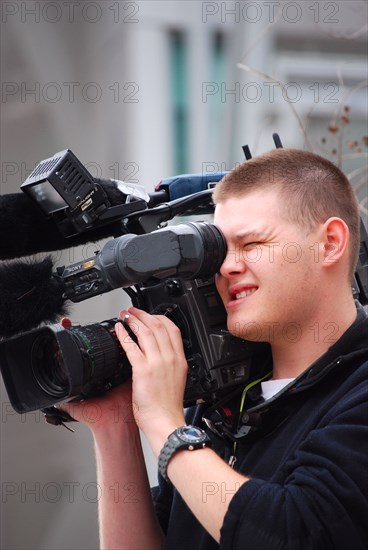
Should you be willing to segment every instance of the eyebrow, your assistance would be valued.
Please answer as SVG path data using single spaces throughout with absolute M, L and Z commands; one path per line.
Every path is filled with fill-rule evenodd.
M 235 236 L 234 240 L 237 244 L 238 243 L 243 240 L 250 237 L 253 238 L 257 238 L 266 239 L 270 236 L 271 232 L 265 232 L 267 231 L 261 232 L 257 230 L 246 230 L 241 232 L 240 232 L 236 235 Z

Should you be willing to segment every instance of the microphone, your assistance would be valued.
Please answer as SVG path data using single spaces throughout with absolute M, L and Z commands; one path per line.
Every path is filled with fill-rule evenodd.
M 55 323 L 62 316 L 67 315 L 68 311 L 63 298 L 63 286 L 60 280 L 53 273 L 53 262 L 50 255 L 40 262 L 24 261 L 5 262 L 0 265 L 0 337 L 9 337 L 13 335 L 33 328 L 43 322 Z

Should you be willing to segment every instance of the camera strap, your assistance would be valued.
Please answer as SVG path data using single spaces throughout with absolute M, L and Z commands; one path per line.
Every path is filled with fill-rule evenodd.
M 57 426 L 61 425 L 73 433 L 75 431 L 64 423 L 67 422 L 76 422 L 76 420 L 72 417 L 65 411 L 54 406 L 41 409 L 41 410 L 44 415 L 46 422 L 52 425 Z

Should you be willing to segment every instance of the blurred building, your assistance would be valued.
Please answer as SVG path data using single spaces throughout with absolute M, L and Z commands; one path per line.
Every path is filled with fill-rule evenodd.
M 39 162 L 66 148 L 72 149 L 94 175 L 140 183 L 150 191 L 161 178 L 184 172 L 226 170 L 243 161 L 242 145 L 249 144 L 253 156 L 273 147 L 272 132 L 279 132 L 284 146 L 310 148 L 342 164 L 359 192 L 363 215 L 367 220 L 367 60 L 367 3 L 363 1 L 198 2 L 154 1 L 47 2 L 1 2 L 1 194 L 17 192 L 21 183 Z M 1 482 L 2 496 L 1 547 L 8 550 L 98 548 L 97 503 L 99 497 L 91 438 L 84 426 L 77 426 L 75 434 L 45 425 L 41 414 L 15 415 L 2 388 L 1 449 Z M 73 319 L 82 323 L 95 322 L 117 315 L 117 303 L 128 303 L 120 290 L 74 307 Z M 95 246 L 68 249 L 58 260 L 67 264 L 92 254 Z M 156 463 L 147 449 L 147 460 L 151 481 L 155 481 Z

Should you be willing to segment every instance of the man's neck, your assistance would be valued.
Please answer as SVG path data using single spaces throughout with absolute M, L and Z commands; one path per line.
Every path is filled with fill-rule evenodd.
M 273 379 L 293 378 L 299 375 L 303 372 L 314 362 L 326 352 L 343 334 L 351 325 L 356 318 L 356 308 L 353 300 L 349 299 L 346 303 L 337 304 L 338 300 L 333 306 L 329 308 L 329 314 L 305 323 L 304 325 L 299 327 L 299 333 L 294 342 L 285 338 L 285 335 L 272 343 L 273 369 Z

